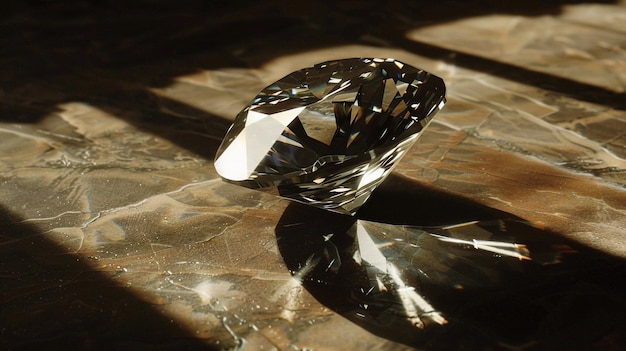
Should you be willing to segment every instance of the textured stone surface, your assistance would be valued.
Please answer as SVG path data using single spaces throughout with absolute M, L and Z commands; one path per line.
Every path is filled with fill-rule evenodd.
M 624 89 L 625 47 L 623 2 L 584 4 L 576 2 L 438 2 L 423 6 L 396 0 L 381 9 L 378 2 L 343 2 L 334 6 L 307 2 L 240 3 L 191 1 L 135 3 L 104 1 L 97 6 L 82 2 L 1 5 L 2 27 L 0 46 L 0 349 L 82 348 L 87 349 L 233 349 L 237 347 L 291 349 L 455 349 L 620 350 L 626 348 L 624 265 L 626 254 L 626 151 Z M 506 233 L 529 242 L 531 260 L 498 260 L 491 270 L 463 271 L 470 263 L 461 259 L 455 266 L 479 283 L 460 291 L 448 283 L 419 285 L 420 292 L 450 323 L 402 338 L 368 319 L 359 321 L 350 299 L 327 299 L 333 288 L 293 278 L 292 272 L 321 241 L 314 233 L 331 228 L 336 234 L 328 240 L 345 256 L 352 248 L 342 220 L 320 221 L 318 216 L 270 195 L 221 182 L 211 163 L 221 140 L 236 113 L 263 87 L 306 65 L 347 57 L 393 57 L 446 79 L 448 104 L 387 180 L 375 191 L 357 219 L 398 224 L 441 226 L 481 219 L 512 217 L 525 220 L 533 236 L 518 236 L 515 227 Z M 441 260 L 442 251 L 431 245 L 415 258 L 428 261 L 429 250 Z M 291 240 L 298 223 L 305 223 L 304 240 Z M 548 254 L 563 251 L 551 264 L 534 265 Z M 552 243 L 544 256 L 539 249 L 530 242 Z M 470 245 L 459 249 L 457 257 L 474 250 Z

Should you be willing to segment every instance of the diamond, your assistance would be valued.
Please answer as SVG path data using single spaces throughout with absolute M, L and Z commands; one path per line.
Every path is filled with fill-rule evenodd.
M 237 116 L 217 152 L 214 165 L 217 171 L 224 180 L 250 188 L 276 192 L 279 196 L 335 212 L 353 215 L 369 197 L 371 193 L 386 177 L 445 103 L 445 86 L 442 79 L 425 71 L 392 59 L 352 58 L 325 62 L 293 72 L 262 90 Z

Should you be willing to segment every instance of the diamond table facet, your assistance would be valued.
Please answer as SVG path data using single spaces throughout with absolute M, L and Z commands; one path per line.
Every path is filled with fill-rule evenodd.
M 223 179 L 246 187 L 276 192 L 282 197 L 336 212 L 353 215 L 369 197 L 371 193 L 387 176 L 445 102 L 445 86 L 442 79 L 427 72 L 393 59 L 352 58 L 322 63 L 293 72 L 264 89 L 237 116 L 217 152 L 215 162 L 216 169 Z

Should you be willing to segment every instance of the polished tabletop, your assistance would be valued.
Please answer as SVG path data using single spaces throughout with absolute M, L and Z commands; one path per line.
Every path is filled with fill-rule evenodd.
M 626 350 L 626 2 L 622 1 L 437 1 L 426 5 L 408 1 L 345 1 L 334 4 L 311 1 L 113 1 L 21 2 L 0 6 L 0 348 L 10 350 L 52 349 L 347 350 Z M 447 103 L 393 172 L 355 217 L 333 214 L 222 181 L 212 165 L 216 150 L 237 113 L 263 88 L 291 72 L 316 63 L 350 57 L 392 57 L 442 77 L 447 85 Z M 395 276 L 379 266 L 361 262 L 364 255 L 383 255 L 404 279 L 386 283 Z M 409 308 L 422 309 L 416 318 Z

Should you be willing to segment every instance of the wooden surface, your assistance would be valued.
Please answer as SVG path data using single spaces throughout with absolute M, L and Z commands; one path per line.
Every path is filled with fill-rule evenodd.
M 626 251 L 626 9 L 624 2 L 531 1 L 507 3 L 439 1 L 422 7 L 412 2 L 347 1 L 331 6 L 312 1 L 234 2 L 169 1 L 143 2 L 101 1 L 1 5 L 0 54 L 0 342 L 2 349 L 233 349 L 398 350 L 409 349 L 626 350 L 626 290 L 624 279 Z M 260 89 L 290 72 L 314 63 L 346 57 L 393 57 L 443 77 L 448 87 L 448 104 L 356 218 L 395 225 L 387 229 L 404 233 L 400 225 L 449 225 L 480 218 L 526 220 L 524 230 L 506 232 L 517 239 L 549 244 L 554 260 L 533 260 L 501 268 L 507 257 L 489 257 L 489 264 L 453 259 L 448 264 L 472 274 L 497 269 L 458 296 L 447 283 L 416 287 L 450 322 L 446 327 L 397 329 L 353 317 L 354 306 L 339 305 L 344 292 L 335 280 L 320 285 L 302 284 L 291 273 L 308 260 L 291 225 L 310 223 L 301 235 L 312 240 L 345 221 L 291 204 L 272 195 L 222 183 L 212 166 L 214 154 L 233 117 Z M 447 255 L 447 247 L 434 246 L 419 254 L 416 262 L 434 270 L 434 262 Z

